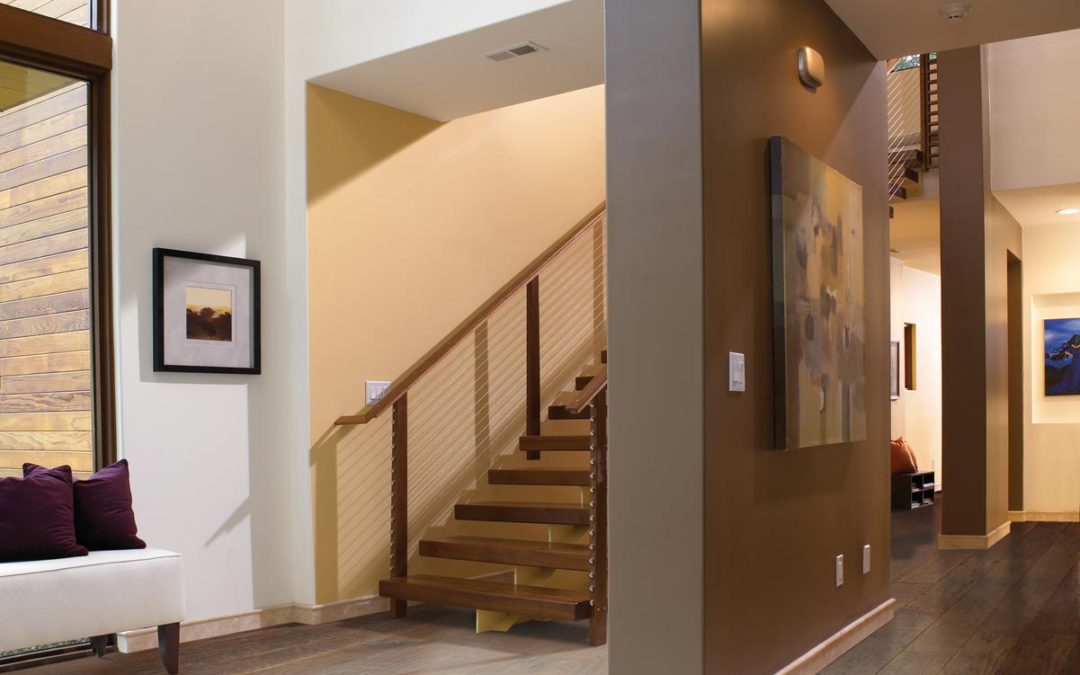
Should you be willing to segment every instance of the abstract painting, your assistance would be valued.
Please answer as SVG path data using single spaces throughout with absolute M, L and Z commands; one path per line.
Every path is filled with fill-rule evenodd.
M 863 188 L 783 137 L 770 138 L 770 167 L 773 285 L 775 431 L 777 449 L 796 449 L 857 441 L 866 439 L 865 378 L 866 339 L 864 313 Z
M 170 249 L 155 248 L 153 252 L 154 354 L 154 370 L 166 372 L 256 374 L 261 373 L 260 306 L 260 261 Z
M 1067 396 L 1080 395 L 1080 359 L 1080 319 L 1053 319 L 1044 321 L 1045 392 L 1045 396 Z

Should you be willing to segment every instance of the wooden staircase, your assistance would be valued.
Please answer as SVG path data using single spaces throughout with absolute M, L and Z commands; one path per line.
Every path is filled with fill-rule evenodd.
M 890 61 L 888 96 L 890 137 L 889 141 L 888 172 L 890 203 L 922 196 L 925 173 L 938 167 L 939 161 L 937 57 L 935 53 L 928 53 Z M 918 87 L 906 88 L 899 79 L 914 73 L 913 68 L 918 68 Z M 914 139 L 908 132 L 914 122 L 908 111 L 918 109 L 918 136 Z M 890 205 L 890 218 L 894 208 Z M 898 78 L 895 85 L 891 79 Z
M 594 646 L 606 643 L 607 595 L 607 350 L 602 348 L 570 381 L 575 389 L 550 396 L 546 426 L 541 424 L 539 273 L 544 264 L 583 232 L 601 224 L 605 211 L 602 204 L 513 280 L 393 384 L 383 397 L 354 415 L 339 418 L 338 425 L 366 424 L 387 409 L 392 409 L 391 534 L 390 576 L 379 582 L 379 594 L 391 600 L 391 616 L 404 617 L 411 601 L 505 613 L 523 618 L 570 621 L 589 619 L 589 640 Z M 523 288 L 526 294 L 526 358 L 525 427 L 517 441 L 517 454 L 524 458 L 486 469 L 488 490 L 497 490 L 498 499 L 467 497 L 453 506 L 453 521 L 438 529 L 455 532 L 421 537 L 416 552 L 421 559 L 471 562 L 514 567 L 533 571 L 540 584 L 506 583 L 504 574 L 499 580 L 425 574 L 409 575 L 408 497 L 409 427 L 408 390 L 434 365 L 492 314 L 506 299 Z M 493 523 L 500 536 L 480 536 L 456 533 L 469 523 Z M 557 582 L 550 573 L 558 570 L 581 576 L 577 582 L 564 575 Z M 562 494 L 562 499 L 536 500 L 538 492 Z M 552 527 L 568 537 L 566 542 L 553 541 Z M 548 526 L 547 541 L 536 537 L 543 526 Z M 521 465 L 548 458 L 532 466 Z M 576 492 L 575 502 L 565 499 Z

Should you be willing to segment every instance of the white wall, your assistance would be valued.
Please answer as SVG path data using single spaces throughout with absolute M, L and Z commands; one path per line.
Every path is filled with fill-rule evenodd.
M 913 447 L 920 470 L 935 470 L 935 479 L 939 488 L 943 485 L 942 460 L 942 386 L 941 297 L 941 280 L 940 276 L 905 266 L 902 261 L 892 258 L 891 263 L 891 292 L 892 302 L 891 339 L 901 342 L 901 398 L 892 402 L 893 420 L 892 438 L 903 436 Z M 903 368 L 906 346 L 904 342 L 904 325 L 910 323 L 916 325 L 916 390 L 909 390 L 904 387 Z
M 1067 243 L 1075 234 L 1076 225 L 1024 227 L 1024 321 L 1027 328 L 1024 335 L 1025 363 L 1024 391 L 1025 401 L 1024 510 L 1032 513 L 1059 514 L 1080 517 L 1080 397 L 1055 397 L 1049 400 L 1044 394 L 1043 321 L 1047 319 L 1080 317 L 1080 269 Z
M 230 614 L 290 601 L 305 594 L 293 577 L 293 551 L 310 551 L 310 502 L 291 492 L 290 458 L 306 465 L 306 444 L 289 444 L 302 410 L 290 405 L 291 370 L 305 356 L 287 339 L 289 326 L 300 321 L 286 294 L 287 284 L 304 284 L 287 276 L 284 229 L 283 0 L 212 1 L 118 0 L 114 5 L 114 33 L 117 45 L 113 96 L 115 264 L 121 453 L 131 461 L 135 506 L 141 533 L 150 544 L 178 551 L 184 555 L 189 619 Z M 151 250 L 154 245 L 260 259 L 263 264 L 263 376 L 225 376 L 153 373 L 151 334 Z
M 995 191 L 1037 186 L 1055 185 L 1080 181 L 1080 164 L 1075 160 L 1080 153 L 1080 135 L 1077 131 L 1077 121 L 1080 117 L 1080 90 L 1076 68 L 1080 61 L 1080 29 L 1058 33 L 989 44 L 989 69 L 992 187 Z

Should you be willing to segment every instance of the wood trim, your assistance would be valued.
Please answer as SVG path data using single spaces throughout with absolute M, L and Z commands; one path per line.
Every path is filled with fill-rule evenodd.
M 107 35 L 111 33 L 111 17 L 110 10 L 111 4 L 110 0 L 91 0 L 92 15 L 91 18 L 91 27 L 95 30 Z
M 86 78 L 108 72 L 112 66 L 112 38 L 104 33 L 5 5 L 0 5 L 0 58 L 36 67 L 41 67 L 75 77 Z
M 578 414 L 587 409 L 600 392 L 606 389 L 608 378 L 608 370 L 606 364 L 601 364 L 596 373 L 584 388 L 580 390 L 573 402 L 567 406 L 567 410 L 574 414 Z
M 811 675 L 819 672 L 857 644 L 891 621 L 895 614 L 896 599 L 890 599 L 863 615 L 811 649 L 798 659 L 779 671 L 776 675 Z
M 114 330 L 113 317 L 111 198 L 111 75 L 106 72 L 90 80 L 88 88 L 88 113 L 89 191 L 91 302 L 91 332 L 93 363 L 93 405 L 95 440 L 95 457 L 97 469 L 117 461 Z
M 938 548 L 944 550 L 988 550 L 1010 533 L 1011 527 L 1011 521 L 1007 521 L 985 535 L 963 535 L 939 534 L 938 541 Z
M 1070 512 L 1046 512 L 1024 511 L 1009 511 L 1010 521 L 1015 522 L 1080 522 L 1080 511 Z
M 531 281 L 545 264 L 557 255 L 592 225 L 604 217 L 606 202 L 598 206 L 516 275 L 412 366 L 396 379 L 383 397 L 362 409 L 357 414 L 338 418 L 334 424 L 342 425 L 366 424 L 386 410 L 447 353 L 486 319 L 513 294 Z
M 605 644 L 607 640 L 608 600 L 608 478 L 607 473 L 608 423 L 607 393 L 606 389 L 598 392 L 591 404 L 591 437 L 592 435 L 590 490 L 591 527 L 589 533 L 589 548 L 592 555 L 589 561 L 591 565 L 589 586 L 591 611 L 590 620 L 590 645 L 597 646 Z M 606 382 L 606 370 L 604 376 Z

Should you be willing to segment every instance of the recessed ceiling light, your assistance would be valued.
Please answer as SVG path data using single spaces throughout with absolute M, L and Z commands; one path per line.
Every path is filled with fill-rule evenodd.
M 1080 208 L 1065 208 L 1057 211 L 1057 214 L 1062 215 L 1071 215 L 1080 214 Z

